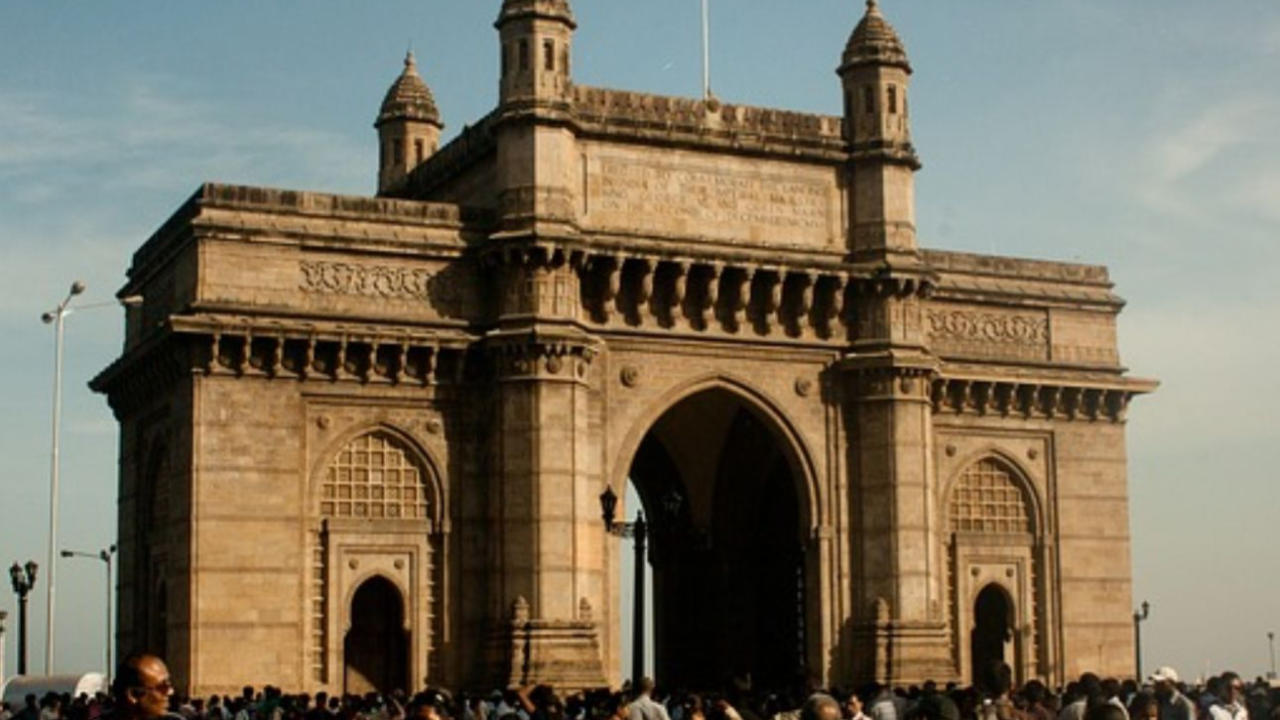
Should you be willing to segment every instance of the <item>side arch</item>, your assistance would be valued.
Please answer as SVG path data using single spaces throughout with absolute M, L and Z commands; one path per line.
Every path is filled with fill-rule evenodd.
M 737 397 L 773 431 L 777 433 L 778 439 L 796 476 L 800 481 L 796 489 L 800 500 L 801 525 L 811 535 L 819 525 L 821 495 L 811 449 L 777 401 L 745 380 L 726 373 L 717 373 L 694 377 L 678 384 L 657 395 L 624 436 L 607 472 L 606 480 L 615 493 L 623 494 L 633 460 L 645 436 L 664 415 L 681 402 L 705 391 L 723 390 Z

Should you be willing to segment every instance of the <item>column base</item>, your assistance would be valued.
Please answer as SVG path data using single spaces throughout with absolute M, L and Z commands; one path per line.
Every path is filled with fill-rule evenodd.
M 498 668 L 496 680 L 498 686 L 511 688 L 539 684 L 551 685 L 561 696 L 578 691 L 607 687 L 597 623 L 592 619 L 533 619 L 528 617 L 526 605 L 524 614 L 518 607 L 512 618 L 498 631 L 494 645 L 501 657 L 495 659 Z
M 947 625 L 935 623 L 908 623 L 887 621 L 854 625 L 851 635 L 855 652 L 853 668 L 857 682 L 875 681 L 890 686 L 918 685 L 929 679 L 943 684 L 949 681 L 961 681 Z

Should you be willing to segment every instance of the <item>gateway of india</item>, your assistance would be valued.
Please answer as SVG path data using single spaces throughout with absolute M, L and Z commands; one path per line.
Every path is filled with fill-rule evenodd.
M 1087 669 L 1122 676 L 1134 671 L 1125 430 L 1126 406 L 1156 383 L 1127 376 L 1117 354 L 1116 319 L 1122 305 L 1103 267 L 921 249 L 917 241 L 912 175 L 921 167 L 909 133 L 909 57 L 873 0 L 851 34 L 837 68 L 844 115 L 825 116 L 583 86 L 572 82 L 573 14 L 568 0 L 504 0 L 496 21 L 502 62 L 497 107 L 442 146 L 440 113 L 410 54 L 376 116 L 381 166 L 373 198 L 211 183 L 202 186 L 135 252 L 121 294 L 145 297 L 127 313 L 123 354 L 92 381 L 119 419 L 119 646 L 162 652 L 180 688 L 200 694 L 268 683 L 293 691 L 503 687 L 543 681 L 565 690 L 620 683 L 624 645 L 621 539 L 603 521 L 602 497 L 635 483 L 649 526 L 656 678 L 672 686 L 713 688 L 748 677 L 755 687 L 961 680 L 1002 658 L 1019 678 L 1060 682 Z

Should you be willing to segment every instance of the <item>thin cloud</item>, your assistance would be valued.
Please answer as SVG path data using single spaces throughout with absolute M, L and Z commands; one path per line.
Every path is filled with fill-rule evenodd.
M 1268 193 L 1280 180 L 1268 159 L 1280 156 L 1280 142 L 1260 119 L 1280 116 L 1280 100 L 1268 97 L 1243 95 L 1209 102 L 1183 123 L 1154 134 L 1146 143 L 1142 175 L 1138 179 L 1139 197 L 1150 209 L 1188 220 L 1210 221 L 1221 215 L 1223 210 L 1242 211 L 1260 218 L 1277 218 L 1276 195 Z M 1226 178 L 1201 178 L 1229 158 L 1234 165 Z

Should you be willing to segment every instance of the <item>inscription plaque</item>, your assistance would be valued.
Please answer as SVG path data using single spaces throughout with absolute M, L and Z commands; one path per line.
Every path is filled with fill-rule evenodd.
M 793 172 L 786 174 L 693 162 L 669 162 L 600 154 L 587 160 L 586 216 L 592 224 L 671 233 L 690 233 L 748 242 L 814 247 L 831 245 L 838 233 L 835 185 L 816 177 L 809 181 Z

